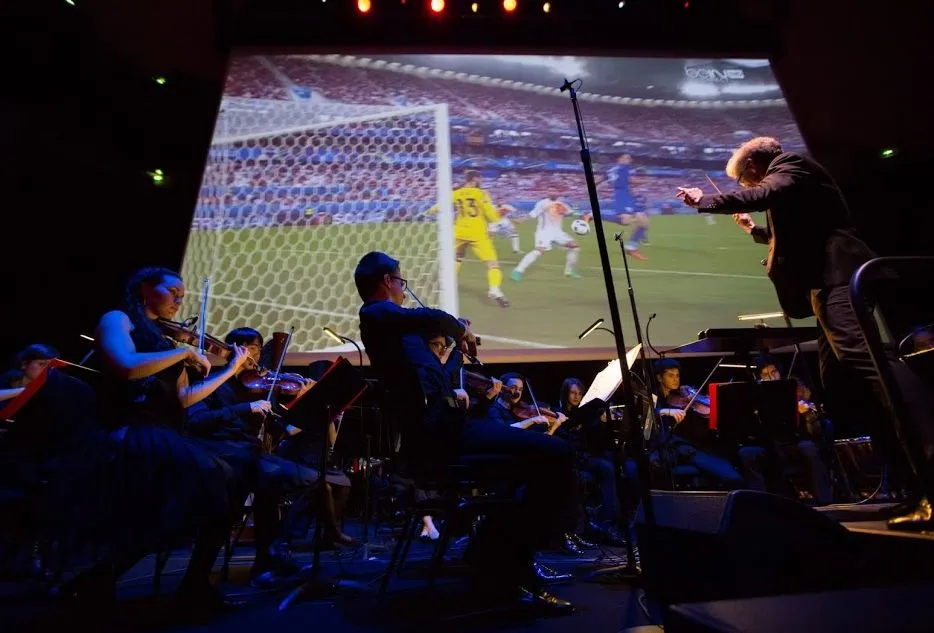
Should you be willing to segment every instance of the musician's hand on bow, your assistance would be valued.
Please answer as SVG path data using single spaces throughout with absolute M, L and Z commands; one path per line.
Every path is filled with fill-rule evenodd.
M 680 199 L 688 206 L 695 208 L 699 208 L 703 195 L 704 195 L 701 189 L 697 188 L 692 188 L 678 187 L 678 192 L 675 196 Z
M 498 396 L 501 391 L 503 387 L 503 382 L 495 378 L 491 378 L 492 385 L 486 393 L 486 397 L 491 400 Z
M 732 215 L 734 222 L 748 234 L 751 234 L 753 230 L 756 226 L 750 215 L 747 213 L 737 213 Z
M 186 363 L 199 369 L 199 370 L 206 378 L 210 372 L 212 366 L 210 361 L 204 354 L 193 348 L 188 348 L 188 355 L 186 359 Z
M 564 414 L 560 412 L 557 412 L 557 418 L 553 421 L 549 421 L 549 427 L 547 432 L 552 435 L 564 422 L 568 420 L 568 417 Z
M 468 393 L 462 389 L 455 389 L 454 391 L 457 404 L 461 408 L 468 409 L 470 401 Z
M 236 344 L 232 344 L 233 357 L 229 362 L 229 363 L 235 373 L 245 366 L 248 362 L 253 362 L 245 346 L 243 346 Z
M 684 420 L 686 414 L 685 410 L 673 408 L 666 409 L 662 409 L 659 413 L 662 415 L 673 418 L 678 424 Z
M 264 415 L 271 411 L 272 405 L 269 400 L 258 400 L 250 403 L 250 407 L 251 413 Z

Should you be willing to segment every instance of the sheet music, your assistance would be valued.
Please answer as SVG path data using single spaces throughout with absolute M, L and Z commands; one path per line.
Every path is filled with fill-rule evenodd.
M 600 399 L 607 403 L 622 383 L 623 377 L 620 359 L 615 359 L 608 363 L 607 367 L 598 374 L 581 401 L 580 407 L 595 399 Z M 641 350 L 641 344 L 636 344 L 626 355 L 627 371 L 631 369 Z

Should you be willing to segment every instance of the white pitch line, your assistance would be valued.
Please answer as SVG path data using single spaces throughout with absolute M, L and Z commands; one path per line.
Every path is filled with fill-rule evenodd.
M 476 334 L 483 339 L 487 339 L 493 341 L 510 344 L 535 348 L 562 349 L 562 347 L 560 346 L 529 341 L 505 337 L 501 337 L 480 333 Z
M 769 279 L 764 275 L 757 275 L 696 271 L 638 268 L 631 267 L 630 272 L 634 274 L 641 273 L 701 277 L 763 280 Z M 323 255 L 342 255 L 346 254 L 339 251 L 332 251 L 301 249 L 280 249 L 281 252 L 309 254 L 313 253 Z M 536 264 L 535 268 L 543 268 L 564 269 L 564 264 L 544 264 Z M 406 255 L 407 260 L 434 260 L 437 258 L 414 255 Z M 582 267 L 578 270 L 595 271 L 602 271 L 602 267 L 592 266 L 588 267 Z M 513 260 L 500 260 L 500 264 L 517 265 L 519 261 Z M 625 272 L 625 267 L 613 267 L 614 272 Z
M 210 294 L 211 298 L 232 301 L 238 303 L 242 303 L 289 310 L 338 318 L 355 318 L 357 315 L 349 315 L 345 313 L 314 309 L 305 307 L 289 305 L 275 302 L 257 300 L 232 296 Z

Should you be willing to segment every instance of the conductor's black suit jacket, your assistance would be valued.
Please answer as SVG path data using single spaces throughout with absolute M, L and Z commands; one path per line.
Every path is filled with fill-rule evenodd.
M 801 319 L 812 315 L 810 290 L 846 285 L 859 266 L 876 256 L 858 237 L 843 195 L 828 172 L 814 160 L 800 154 L 786 152 L 777 156 L 770 164 L 762 181 L 756 186 L 726 194 L 704 195 L 697 210 L 706 213 L 733 213 L 745 211 L 766 211 L 767 217 L 766 226 L 753 229 L 752 236 L 755 241 L 768 245 L 767 272 L 775 287 L 782 307 L 789 317 Z

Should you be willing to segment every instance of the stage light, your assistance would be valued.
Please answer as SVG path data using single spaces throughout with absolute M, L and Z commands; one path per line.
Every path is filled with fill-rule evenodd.
M 365 14 L 369 12 L 371 8 L 371 0 L 357 0 L 357 7 L 360 12 Z
M 894 156 L 897 152 L 897 150 L 893 148 L 886 148 L 888 149 L 883 149 L 880 153 L 881 158 L 890 158 Z
M 623 9 L 625 6 L 625 0 L 620 0 L 617 5 L 619 9 Z
M 545 2 L 542 8 L 544 13 L 549 13 L 551 9 L 551 5 L 549 2 Z
M 161 76 L 157 76 L 153 78 L 154 82 L 159 85 L 165 85 L 167 82 L 166 78 Z
M 512 12 L 516 9 L 517 5 L 517 0 L 503 0 L 503 7 L 506 12 Z
M 155 186 L 162 186 L 165 182 L 165 176 L 163 170 L 160 169 L 156 169 L 145 173 L 151 178 L 152 182 Z
M 475 2 L 471 4 L 471 10 L 473 13 L 477 13 L 478 11 L 478 3 Z
M 436 13 L 442 13 L 445 7 L 445 3 L 444 0 L 431 0 L 430 5 L 431 10 Z

